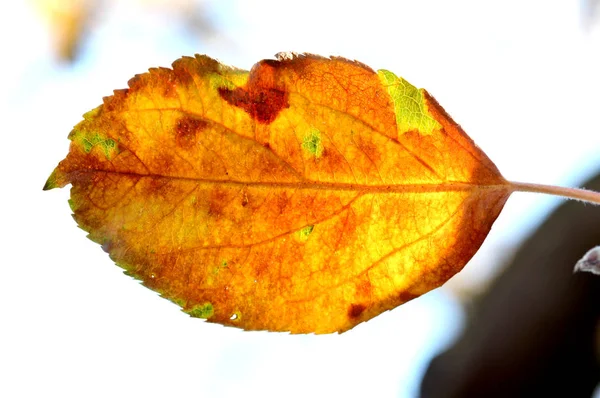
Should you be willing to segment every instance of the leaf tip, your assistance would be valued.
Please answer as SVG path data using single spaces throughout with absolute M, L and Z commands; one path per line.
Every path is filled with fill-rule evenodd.
M 45 191 L 50 190 L 56 188 L 62 188 L 70 182 L 66 173 L 62 170 L 60 165 L 55 168 L 44 184 L 43 189 Z
M 45 183 L 43 187 L 44 192 L 45 191 L 53 189 L 59 187 L 59 185 L 57 182 L 57 173 L 55 169 L 48 178 Z

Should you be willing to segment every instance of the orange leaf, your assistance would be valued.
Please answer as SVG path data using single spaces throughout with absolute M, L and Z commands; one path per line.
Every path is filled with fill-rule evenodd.
M 71 204 L 76 221 L 129 274 L 181 306 L 190 315 L 242 329 L 320 333 L 341 332 L 441 285 L 464 266 L 481 244 L 514 187 L 501 176 L 496 167 L 426 91 L 417 89 L 388 71 L 375 71 L 359 62 L 311 55 L 281 54 L 277 60 L 262 60 L 248 72 L 223 65 L 205 55 L 176 60 L 172 69 L 158 68 L 130 80 L 129 89 L 117 91 L 100 106 L 86 115 L 70 134 L 71 150 L 46 183 L 45 190 L 72 183 Z

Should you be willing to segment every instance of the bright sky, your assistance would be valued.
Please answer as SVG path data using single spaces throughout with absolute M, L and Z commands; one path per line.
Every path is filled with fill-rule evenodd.
M 435 291 L 339 336 L 294 336 L 257 332 L 249 333 L 188 318 L 170 303 L 122 275 L 95 243 L 88 241 L 69 216 L 68 190 L 40 191 L 46 178 L 68 149 L 67 134 L 83 113 L 98 105 L 112 89 L 125 87 L 128 79 L 152 66 L 166 66 L 182 55 L 204 52 L 226 63 L 247 69 L 258 60 L 286 50 L 353 57 L 377 69 L 386 68 L 429 90 L 489 156 L 508 179 L 575 186 L 598 170 L 600 89 L 599 29 L 583 32 L 576 1 L 381 1 L 215 1 L 209 11 L 219 33 L 214 38 L 193 37 L 176 15 L 159 10 L 144 12 L 139 1 L 112 1 L 93 26 L 79 61 L 72 66 L 55 63 L 48 34 L 30 6 L 32 1 L 0 3 L 0 47 L 2 51 L 0 103 L 4 150 L 0 160 L 3 172 L 3 222 L 0 303 L 3 325 L 0 335 L 0 397 L 58 396 L 63 397 L 176 397 L 277 397 L 336 396 L 413 397 L 429 358 L 458 333 L 463 314 L 451 291 L 479 288 L 494 268 L 495 262 L 522 239 L 559 200 L 531 194 L 517 194 L 511 198 L 480 252 L 446 288 Z

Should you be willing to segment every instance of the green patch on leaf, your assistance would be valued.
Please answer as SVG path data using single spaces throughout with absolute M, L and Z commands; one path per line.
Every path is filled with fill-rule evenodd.
M 224 269 L 228 267 L 228 262 L 225 260 L 223 260 L 218 266 L 214 267 L 213 274 L 213 275 L 217 275 L 223 269 Z
M 74 130 L 70 137 L 72 141 L 80 145 L 84 152 L 90 153 L 94 147 L 98 146 L 105 155 L 108 160 L 115 154 L 118 153 L 118 146 L 115 140 L 102 134 L 97 132 L 79 131 Z
M 207 76 L 209 83 L 216 91 L 220 89 L 234 90 L 235 89 L 247 85 L 249 76 L 249 72 L 244 70 L 232 68 L 226 66 L 220 65 L 218 68 L 222 70 L 218 73 L 211 74 Z
M 321 156 L 323 152 L 323 148 L 321 136 L 321 132 L 317 129 L 313 129 L 303 138 L 302 148 L 309 152 L 317 158 Z
M 378 74 L 384 86 L 386 87 L 394 105 L 398 131 L 399 136 L 410 131 L 416 131 L 421 134 L 428 135 L 441 128 L 441 125 L 434 119 L 431 116 L 424 101 L 423 91 L 415 87 L 402 78 L 386 70 L 379 70 Z
M 80 197 L 70 197 L 72 198 L 68 199 L 68 203 L 70 208 L 73 213 L 76 213 L 83 203 L 83 202 Z
M 87 112 L 83 115 L 83 118 L 87 120 L 91 120 L 95 118 L 99 115 L 102 108 L 102 106 L 99 106 Z
M 183 308 L 186 304 L 186 302 L 184 299 L 173 297 L 168 297 L 169 299 L 170 300 L 177 305 Z
M 314 225 L 308 225 L 300 230 L 299 232 L 299 236 L 301 241 L 307 241 L 314 228 Z
M 191 310 L 185 310 L 190 316 L 200 318 L 206 319 L 211 317 L 214 313 L 214 309 L 212 304 L 209 302 L 205 303 L 194 306 Z

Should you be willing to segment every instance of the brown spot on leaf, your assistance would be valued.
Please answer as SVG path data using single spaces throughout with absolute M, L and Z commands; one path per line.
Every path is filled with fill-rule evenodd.
M 198 135 L 208 126 L 207 122 L 201 119 L 185 116 L 178 121 L 176 126 L 175 133 L 175 137 L 177 145 L 182 148 L 187 149 L 193 147 L 199 139 Z
M 173 75 L 172 81 L 180 87 L 186 88 L 192 86 L 194 83 L 193 72 L 194 74 L 194 69 L 198 70 L 194 66 L 195 60 L 189 58 L 180 60 L 182 62 L 177 62 L 173 63 L 172 75 Z
M 368 159 L 371 164 L 376 167 L 380 163 L 381 159 L 381 155 L 380 150 L 373 142 L 368 140 L 362 135 L 358 135 L 356 140 L 356 144 L 358 148 Z
M 218 189 L 215 189 L 211 194 L 209 204 L 208 215 L 214 217 L 218 217 L 222 216 L 225 208 L 228 205 L 230 198 L 226 191 Z
M 400 300 L 404 303 L 405 303 L 419 296 L 418 294 L 414 294 L 406 291 L 404 291 L 399 294 L 399 296 Z
M 287 208 L 291 205 L 291 200 L 287 193 L 285 192 L 282 193 L 276 197 L 276 206 L 279 212 L 279 214 L 283 214 L 285 213 Z
M 183 80 L 190 79 L 185 75 L 188 75 L 185 70 L 172 70 L 165 68 L 158 68 L 153 71 L 161 78 L 163 92 L 162 90 L 163 96 L 167 98 L 178 98 L 177 92 L 177 88 L 181 86 Z M 184 75 L 183 79 L 179 76 Z M 153 72 L 152 68 L 150 71 Z
M 264 62 L 259 63 L 251 70 L 248 83 L 245 87 L 239 87 L 232 90 L 225 88 L 219 88 L 219 93 L 221 97 L 231 105 L 242 108 L 246 112 L 259 123 L 266 124 L 273 122 L 282 110 L 289 107 L 288 98 L 288 94 L 282 82 L 277 79 L 277 68 L 280 63 Z
M 289 107 L 287 100 L 287 94 L 282 91 L 274 89 L 265 89 L 262 91 L 247 91 L 242 88 L 238 88 L 231 90 L 220 88 L 219 93 L 224 100 L 233 105 L 243 109 L 254 119 L 260 123 L 269 124 L 274 121 L 280 111 L 285 108 Z
M 366 308 L 366 306 L 362 304 L 352 304 L 349 309 L 348 312 L 348 316 L 353 319 L 357 318 L 363 313 Z
M 323 163 L 323 169 L 333 174 L 340 172 L 346 172 L 350 170 L 350 166 L 344 157 L 337 150 L 329 148 L 324 148 L 320 157 L 318 161 Z

